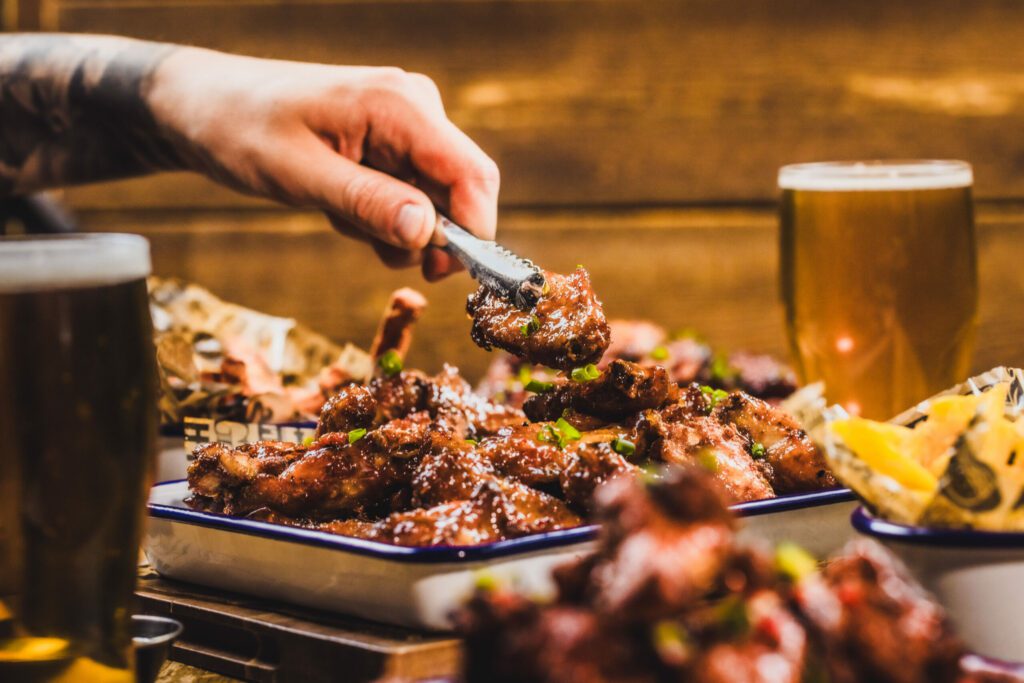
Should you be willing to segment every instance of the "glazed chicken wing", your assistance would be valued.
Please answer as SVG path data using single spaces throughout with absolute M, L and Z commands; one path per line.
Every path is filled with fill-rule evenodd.
M 615 360 L 597 378 L 589 381 L 579 381 L 568 379 L 558 381 L 550 391 L 537 394 L 526 401 L 523 408 L 527 416 L 533 421 L 556 420 L 568 409 L 607 420 L 619 420 L 647 409 L 656 408 L 675 400 L 678 395 L 678 388 L 669 379 L 667 372 L 662 367 L 644 367 L 628 361 Z
M 498 490 L 503 498 L 503 511 L 507 528 L 513 536 L 570 527 L 579 525 L 581 519 L 560 500 L 512 479 L 502 478 L 496 475 L 494 466 L 484 453 L 464 441 L 446 440 L 441 436 L 435 435 L 433 444 L 423 456 L 412 477 L 412 500 L 414 505 L 428 507 L 471 498 L 484 486 Z
M 345 388 L 326 402 L 321 412 L 317 433 L 342 432 L 379 425 L 420 412 L 426 412 L 435 420 L 464 435 L 474 436 L 492 434 L 507 426 L 521 425 L 526 422 L 524 414 L 516 408 L 494 403 L 474 393 L 469 385 L 452 366 L 445 365 L 444 369 L 433 378 L 417 371 L 403 370 L 388 376 L 377 377 L 367 386 L 352 385 Z
M 773 497 L 774 491 L 763 473 L 750 454 L 748 440 L 732 425 L 724 424 L 710 416 L 690 416 L 677 420 L 672 419 L 677 410 L 649 411 L 644 414 L 640 428 L 651 442 L 648 452 L 651 456 L 666 463 L 699 465 L 709 471 L 733 502 L 743 502 Z
M 765 463 L 764 470 L 776 494 L 784 494 L 818 490 L 836 486 L 836 481 L 827 467 L 823 454 L 791 416 L 761 400 L 741 392 L 733 392 L 714 408 L 713 416 L 723 423 L 732 424 L 750 440 L 752 448 L 757 443 L 756 451 Z
M 610 332 L 602 307 L 591 286 L 588 273 L 579 267 L 569 276 L 546 272 L 548 288 L 531 311 L 524 311 L 484 286 L 468 297 L 467 310 L 473 321 L 471 335 L 474 342 L 485 349 L 498 347 L 534 363 L 565 370 L 598 361 L 609 344 Z
M 557 484 L 560 476 L 566 467 L 570 453 L 554 444 L 540 439 L 544 425 L 535 423 L 502 429 L 495 436 L 482 440 L 477 449 L 479 454 L 488 461 L 495 472 L 502 476 L 511 478 L 531 486 Z
M 826 566 L 820 581 L 808 582 L 801 586 L 797 596 L 799 606 L 824 652 L 830 680 L 836 683 L 851 683 L 870 680 L 880 683 L 939 683 L 956 681 L 959 675 L 958 662 L 964 654 L 964 645 L 954 634 L 950 623 L 943 610 L 910 578 L 905 569 L 879 546 L 869 542 L 856 542 L 846 547 L 843 555 Z
M 363 514 L 380 507 L 411 476 L 403 461 L 395 459 L 370 441 L 353 443 L 329 435 L 307 448 L 289 450 L 285 456 L 260 454 L 268 449 L 267 444 L 255 444 L 251 447 L 232 448 L 213 443 L 199 450 L 188 472 L 190 487 L 196 494 L 217 500 L 228 514 L 245 514 L 264 507 L 282 514 L 295 517 L 330 517 L 342 514 Z

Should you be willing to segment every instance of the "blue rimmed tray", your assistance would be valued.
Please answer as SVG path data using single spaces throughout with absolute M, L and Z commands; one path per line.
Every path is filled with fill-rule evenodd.
M 150 563 L 165 577 L 405 626 L 439 630 L 450 628 L 450 614 L 471 592 L 483 573 L 532 595 L 545 596 L 553 590 L 549 571 L 558 564 L 581 557 L 592 549 L 598 528 L 589 526 L 469 547 L 410 548 L 194 510 L 183 502 L 189 491 L 184 481 L 160 483 L 152 489 L 148 510 L 150 517 L 143 546 Z M 792 540 L 823 556 L 839 547 L 851 536 L 849 517 L 855 503 L 851 493 L 843 489 L 750 502 L 734 507 L 744 519 L 742 536 L 774 542 Z

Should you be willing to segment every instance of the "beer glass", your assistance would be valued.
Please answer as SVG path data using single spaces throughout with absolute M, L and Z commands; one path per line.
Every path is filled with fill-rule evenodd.
M 782 167 L 777 178 L 781 192 L 780 270 L 788 334 L 797 369 L 804 382 L 823 381 L 828 400 L 842 404 L 850 413 L 885 420 L 931 395 L 964 379 L 970 367 L 977 303 L 976 253 L 971 195 L 972 167 L 960 161 L 869 161 L 802 164 Z
M 150 273 L 149 244 L 141 237 L 126 235 L 81 235 L 0 239 L 0 681 L 134 681 L 130 621 L 141 528 L 154 451 L 156 423 L 156 371 L 145 277 Z

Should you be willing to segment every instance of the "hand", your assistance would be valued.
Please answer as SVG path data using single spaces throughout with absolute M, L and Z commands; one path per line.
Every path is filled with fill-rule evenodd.
M 291 205 L 320 208 L 341 233 L 369 242 L 383 261 L 394 268 L 421 264 L 425 278 L 432 281 L 460 268 L 458 262 L 436 246 L 444 240 L 434 233 L 436 204 L 455 221 L 484 239 L 494 239 L 499 176 L 495 163 L 446 117 L 437 87 L 428 77 L 392 68 L 332 66 L 250 58 L 185 47 L 170 55 L 155 71 L 145 99 L 157 122 L 174 141 L 189 166 L 241 192 L 269 197 Z

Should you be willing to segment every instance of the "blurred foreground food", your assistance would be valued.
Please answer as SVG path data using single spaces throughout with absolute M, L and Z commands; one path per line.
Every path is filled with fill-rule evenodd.
M 699 467 L 670 470 L 663 478 L 621 478 L 604 485 L 597 493 L 594 520 L 602 525 L 596 553 L 555 571 L 559 592 L 555 601 L 541 605 L 483 577 L 477 595 L 457 618 L 465 640 L 464 683 L 619 683 L 678 682 L 707 683 L 929 683 L 1020 680 L 975 667 L 944 613 L 884 550 L 870 542 L 854 542 L 818 572 L 815 560 L 794 545 L 779 546 L 773 554 L 761 548 L 741 545 L 735 538 L 736 522 L 726 507 L 728 499 Z

